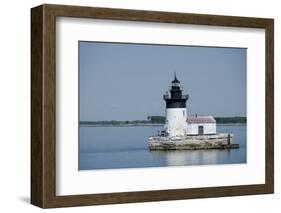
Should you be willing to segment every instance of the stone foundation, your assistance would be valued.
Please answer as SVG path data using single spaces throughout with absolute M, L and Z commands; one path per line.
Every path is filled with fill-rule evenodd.
M 155 136 L 149 137 L 149 142 L 148 140 L 150 150 L 185 150 L 208 149 L 222 149 L 239 148 L 239 144 L 234 144 L 232 143 L 233 139 L 233 134 L 229 134 L 225 133 L 227 134 L 223 134 L 201 135 L 188 135 L 180 137 L 159 136 Z

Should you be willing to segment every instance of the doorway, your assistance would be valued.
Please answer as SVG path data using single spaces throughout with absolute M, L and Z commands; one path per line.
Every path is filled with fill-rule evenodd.
M 202 126 L 198 126 L 198 133 L 199 135 L 203 135 L 204 133 L 204 127 Z

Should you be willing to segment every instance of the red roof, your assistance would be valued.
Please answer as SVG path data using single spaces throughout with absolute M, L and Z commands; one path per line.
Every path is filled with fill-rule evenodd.
M 188 122 L 186 123 L 216 123 L 216 121 L 213 116 L 189 116 L 186 121 Z

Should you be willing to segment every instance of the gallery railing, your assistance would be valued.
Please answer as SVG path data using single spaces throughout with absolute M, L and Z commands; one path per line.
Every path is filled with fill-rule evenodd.
M 178 97 L 176 98 L 172 98 L 170 94 L 166 94 L 164 95 L 163 96 L 164 101 L 165 100 L 170 99 L 186 99 L 186 101 L 189 97 L 189 95 L 183 95 L 179 98 Z

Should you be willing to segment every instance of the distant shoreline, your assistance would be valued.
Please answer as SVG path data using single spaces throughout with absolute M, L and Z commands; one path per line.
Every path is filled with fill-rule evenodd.
M 165 117 L 163 116 L 150 116 L 149 115 L 148 120 L 142 120 L 122 121 L 113 120 L 109 121 L 81 121 L 79 122 L 79 126 L 100 127 L 152 127 L 163 126 L 165 123 Z M 217 123 L 217 125 L 222 125 L 226 126 L 227 125 L 232 126 L 237 125 L 246 125 L 247 121 L 246 122 L 246 117 L 215 117 L 215 119 Z
M 120 124 L 118 125 L 114 124 L 116 125 L 102 124 L 104 125 L 98 124 L 81 124 L 78 126 L 83 127 L 163 127 L 164 124 Z M 244 126 L 247 124 L 245 123 L 224 123 L 218 124 L 217 122 L 217 126 Z
M 80 122 L 80 126 L 93 127 L 150 127 L 155 126 L 155 127 L 159 126 L 159 127 L 164 125 L 162 124 L 81 124 Z

